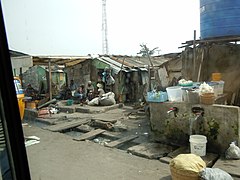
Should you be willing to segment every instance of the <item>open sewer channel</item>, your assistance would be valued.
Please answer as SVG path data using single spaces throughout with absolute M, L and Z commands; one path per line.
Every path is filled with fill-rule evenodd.
M 115 137 L 110 137 L 103 134 L 99 134 L 101 135 L 98 135 L 88 140 L 93 142 L 104 146 L 109 143 L 118 139 L 120 139 Z M 87 132 L 82 132 L 76 129 L 76 128 L 72 128 L 59 132 L 65 134 L 72 137 L 73 138 L 77 138 L 86 133 Z M 29 121 L 25 120 L 24 123 L 28 123 L 28 125 L 37 127 L 42 128 L 49 126 L 51 126 L 50 124 L 46 123 L 36 120 Z M 130 142 L 126 142 L 114 148 L 117 148 L 121 150 L 127 151 L 128 148 L 139 144 L 139 143 L 132 141 L 128 141 Z M 120 135 L 124 135 L 124 132 L 123 134 Z
M 88 140 L 93 142 L 104 146 L 113 141 L 117 140 L 117 138 L 110 137 L 103 134 L 101 134 L 96 136 L 91 139 Z M 78 138 L 80 136 L 84 134 L 84 132 L 81 132 L 77 130 L 74 128 L 72 129 L 70 129 L 66 131 L 62 132 L 63 133 L 70 136 L 74 138 Z M 117 148 L 121 150 L 127 151 L 127 149 L 129 149 L 127 148 L 140 144 L 133 141 L 129 141 L 131 142 L 126 142 L 123 144 L 115 148 Z

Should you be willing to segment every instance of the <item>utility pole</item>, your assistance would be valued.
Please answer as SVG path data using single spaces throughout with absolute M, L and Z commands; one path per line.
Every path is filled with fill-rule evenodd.
M 108 47 L 107 32 L 107 23 L 106 8 L 106 0 L 102 0 L 102 53 L 107 55 L 108 53 Z

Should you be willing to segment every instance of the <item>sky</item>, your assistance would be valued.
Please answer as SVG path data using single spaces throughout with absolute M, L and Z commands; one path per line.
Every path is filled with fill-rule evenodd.
M 9 49 L 14 50 L 32 55 L 53 55 L 84 56 L 90 54 L 102 54 L 102 0 L 8 0 L 1 0 L 7 34 Z M 140 44 L 145 43 L 150 50 L 158 46 L 159 50 L 156 54 L 164 54 L 178 52 L 184 50 L 178 48 L 185 42 L 193 39 L 194 29 L 197 33 L 197 39 L 200 35 L 200 23 L 199 0 L 106 0 L 106 7 L 108 40 L 109 54 L 120 55 L 137 55 L 141 48 Z

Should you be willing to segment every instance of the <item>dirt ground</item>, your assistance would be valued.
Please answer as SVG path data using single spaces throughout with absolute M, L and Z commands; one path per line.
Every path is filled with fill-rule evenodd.
M 40 138 L 40 143 L 32 145 L 27 147 L 27 152 L 29 163 L 31 176 L 33 180 L 63 180 L 67 179 L 72 180 L 86 179 L 91 180 L 100 179 L 98 180 L 117 179 L 124 180 L 147 179 L 151 180 L 160 179 L 171 179 L 170 174 L 169 165 L 162 163 L 158 160 L 151 160 L 126 153 L 127 151 L 115 148 L 109 148 L 92 141 L 74 141 L 72 137 L 66 134 L 45 130 L 35 124 L 30 123 L 27 125 L 23 126 L 24 134 L 26 136 L 36 136 Z M 121 133 L 126 135 L 131 134 L 136 134 L 140 136 L 133 141 L 136 143 L 147 142 L 150 138 L 150 132 L 149 123 L 146 117 L 141 112 L 141 115 L 136 113 L 131 107 L 126 107 L 122 108 L 116 109 L 104 113 L 96 114 L 89 114 L 89 116 L 93 116 L 109 118 L 121 118 L 122 123 L 126 125 L 128 130 Z M 68 116 L 81 116 L 83 113 L 74 113 L 66 115 Z M 57 116 L 61 117 L 67 114 L 60 113 Z

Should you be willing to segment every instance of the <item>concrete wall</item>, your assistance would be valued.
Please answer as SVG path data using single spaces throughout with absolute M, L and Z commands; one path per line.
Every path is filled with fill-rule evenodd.
M 12 68 L 14 76 L 19 76 L 20 72 L 20 68 L 22 68 L 22 73 L 26 72 L 29 68 L 33 66 L 33 61 L 31 56 L 22 56 L 18 57 L 11 57 Z
M 183 102 L 174 103 L 170 102 L 164 103 L 150 103 L 150 119 L 151 127 L 155 135 L 155 140 L 172 144 L 182 145 L 186 145 L 189 143 L 190 127 L 190 119 L 193 119 L 197 116 L 191 112 L 192 107 L 200 107 L 204 108 L 204 114 L 203 118 L 198 118 L 193 124 L 192 134 L 201 134 L 207 136 L 208 141 L 207 146 L 207 151 L 212 152 L 219 153 L 223 153 L 227 149 L 229 145 L 232 141 L 237 141 L 240 145 L 240 111 L 239 107 L 235 106 L 215 105 L 195 105 Z M 179 111 L 176 118 L 173 113 L 168 114 L 167 111 L 172 107 L 177 107 Z

